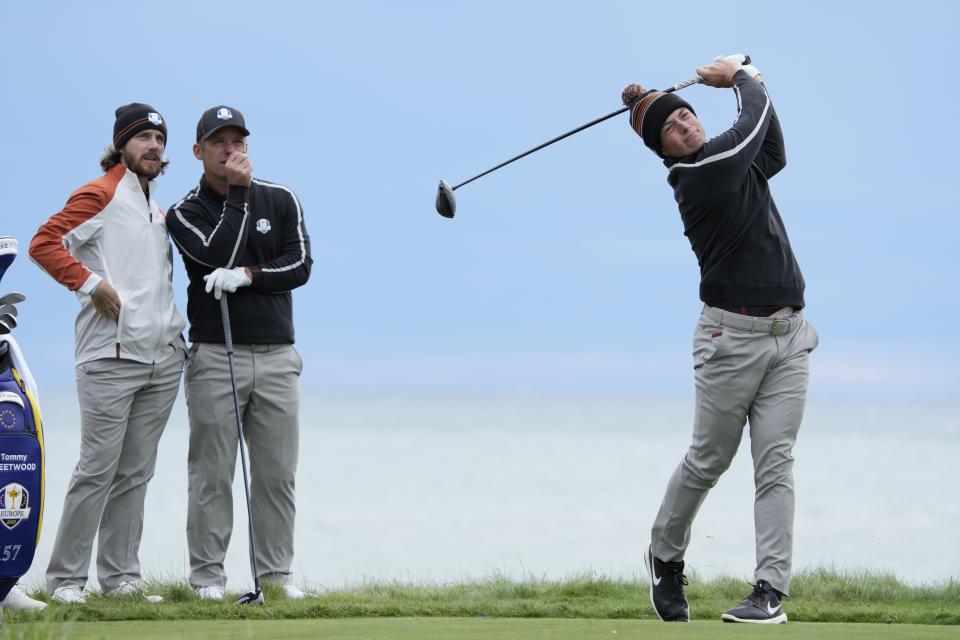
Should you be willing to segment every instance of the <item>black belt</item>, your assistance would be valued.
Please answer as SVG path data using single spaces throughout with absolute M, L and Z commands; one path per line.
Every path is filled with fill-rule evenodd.
M 768 317 L 781 309 L 785 306 L 792 306 L 790 305 L 758 305 L 754 306 L 742 305 L 733 305 L 729 306 L 721 306 L 715 307 L 723 310 L 742 315 L 758 317 Z

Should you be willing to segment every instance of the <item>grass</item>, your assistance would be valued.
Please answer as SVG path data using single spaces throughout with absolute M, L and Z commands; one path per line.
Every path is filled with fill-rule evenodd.
M 669 624 L 648 620 L 442 618 L 353 618 L 326 620 L 218 620 L 111 622 L 32 622 L 0 630 L 1 640 L 84 640 L 105 639 L 168 640 L 180 638 L 199 640 L 232 640 L 248 638 L 252 640 L 326 638 L 341 640 L 610 640 L 674 640 L 733 640 L 774 638 L 781 640 L 937 640 L 957 637 L 956 629 L 944 626 L 816 623 L 796 623 L 767 627 L 724 624 L 718 621 L 700 621 L 689 624 Z
M 398 583 L 371 582 L 343 589 L 316 591 L 303 601 L 287 600 L 279 588 L 266 587 L 267 607 L 242 607 L 197 599 L 186 583 L 169 581 L 150 585 L 149 592 L 164 595 L 165 603 L 151 604 L 139 599 L 112 599 L 92 595 L 84 606 L 52 605 L 42 612 L 7 611 L 7 621 L 17 624 L 34 622 L 38 624 L 123 621 L 280 620 L 366 618 L 437 618 L 488 619 L 515 618 L 619 620 L 656 620 L 649 602 L 646 582 L 586 575 L 561 581 L 530 579 L 515 581 L 496 574 L 486 580 L 442 585 L 413 585 Z M 954 579 L 938 584 L 912 586 L 904 584 L 891 575 L 813 570 L 796 575 L 785 608 L 792 622 L 960 625 L 960 582 Z M 741 580 L 726 578 L 704 581 L 693 577 L 687 591 L 694 620 L 716 621 L 722 613 L 746 595 L 751 587 Z M 48 600 L 48 593 L 35 590 L 33 597 Z

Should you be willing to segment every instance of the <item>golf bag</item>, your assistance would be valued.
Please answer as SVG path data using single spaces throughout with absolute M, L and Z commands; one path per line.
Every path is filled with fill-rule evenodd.
M 26 299 L 23 294 L 15 292 L 0 297 L 0 411 L 0 601 L 5 600 L 10 590 L 30 568 L 38 545 L 42 521 L 44 482 L 44 459 L 43 434 L 37 388 L 29 367 L 15 339 L 9 335 L 11 329 L 17 326 L 16 304 Z M 18 242 L 10 236 L 0 236 L 0 280 L 17 255 Z
M 31 377 L 16 342 L 8 336 L 1 336 L 0 341 L 0 600 L 4 600 L 10 590 L 31 566 L 39 540 L 42 522 L 44 479 L 44 457 L 42 424 Z

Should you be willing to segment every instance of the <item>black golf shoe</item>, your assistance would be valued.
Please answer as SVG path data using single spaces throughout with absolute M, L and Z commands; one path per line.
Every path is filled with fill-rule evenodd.
M 753 592 L 732 609 L 720 616 L 724 622 L 733 622 L 763 624 L 778 624 L 787 622 L 787 616 L 782 607 L 782 594 L 762 579 L 755 584 Z
M 689 622 L 689 608 L 684 592 L 684 587 L 688 583 L 683 573 L 684 561 L 678 561 L 664 562 L 653 556 L 652 545 L 644 556 L 650 580 L 650 599 L 653 607 L 658 616 L 662 621 Z

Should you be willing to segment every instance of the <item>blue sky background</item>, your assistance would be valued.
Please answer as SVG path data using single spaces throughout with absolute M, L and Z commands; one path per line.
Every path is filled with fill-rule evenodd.
M 956 60 L 960 13 L 955 3 L 768 3 L 512 2 L 175 2 L 4 3 L 0 10 L 3 99 L 0 103 L 0 233 L 18 237 L 22 253 L 0 286 L 28 293 L 17 334 L 43 387 L 72 388 L 74 297 L 28 261 L 25 250 L 38 226 L 61 208 L 72 190 L 99 174 L 98 159 L 110 140 L 115 107 L 133 101 L 149 102 L 168 119 L 170 169 L 159 181 L 159 201 L 165 209 L 193 187 L 201 171 L 190 150 L 199 113 L 213 104 L 228 103 L 246 114 L 256 176 L 290 185 L 300 196 L 313 242 L 314 276 L 295 296 L 297 346 L 306 361 L 303 385 L 314 391 L 507 391 L 690 394 L 690 338 L 698 311 L 698 272 L 660 163 L 631 131 L 622 115 L 459 190 L 456 220 L 439 218 L 433 204 L 438 178 L 456 183 L 534 145 L 618 107 L 621 89 L 631 81 L 658 88 L 686 78 L 716 55 L 747 51 L 764 74 L 785 131 L 789 165 L 771 184 L 807 281 L 808 316 L 822 336 L 813 364 L 812 398 L 957 403 L 957 277 L 958 197 Z M 732 91 L 695 87 L 685 91 L 712 136 L 729 126 L 736 114 Z M 175 283 L 184 316 L 186 278 L 177 255 Z

